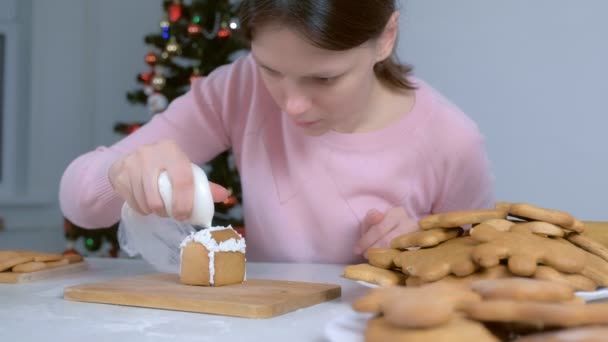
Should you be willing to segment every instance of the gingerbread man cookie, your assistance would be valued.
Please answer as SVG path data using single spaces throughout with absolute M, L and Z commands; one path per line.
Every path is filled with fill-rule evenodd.
M 446 323 L 465 307 L 472 303 L 480 301 L 481 297 L 466 287 L 455 284 L 442 284 L 434 283 L 415 288 L 399 287 L 373 289 L 366 295 L 353 303 L 353 307 L 356 311 L 382 313 L 388 322 L 395 326 L 407 328 L 425 328 L 432 327 Z
M 345 266 L 343 277 L 350 279 L 362 281 L 382 286 L 403 285 L 405 281 L 406 276 L 400 272 L 390 270 L 377 267 L 365 263 L 363 264 Z
M 424 230 L 436 228 L 448 228 L 461 227 L 467 225 L 477 224 L 492 219 L 502 219 L 506 218 L 506 212 L 501 209 L 482 209 L 478 210 L 471 210 L 455 211 L 429 215 L 421 219 L 418 223 L 420 228 Z
M 466 276 L 475 272 L 478 267 L 471 258 L 471 253 L 477 242 L 470 237 L 466 236 L 449 240 L 437 246 L 430 248 L 424 248 L 417 250 L 405 251 L 398 255 L 394 263 L 401 268 L 407 275 L 418 277 L 422 282 L 434 282 L 450 274 L 458 276 Z
M 474 261 L 484 267 L 491 267 L 499 264 L 500 260 L 507 259 L 510 271 L 519 276 L 532 276 L 536 270 L 537 264 L 545 264 L 565 273 L 579 273 L 586 264 L 587 258 L 583 251 L 575 246 L 566 244 L 555 240 L 539 236 L 534 234 L 524 227 L 514 227 L 508 232 L 500 232 L 488 226 L 479 225 L 471 234 L 472 238 L 481 243 L 472 250 L 471 255 Z
M 434 228 L 436 229 L 431 229 L 404 234 L 395 238 L 391 242 L 391 248 L 401 249 L 405 249 L 413 247 L 430 247 L 435 246 L 443 242 L 460 236 L 463 232 L 461 228 Z

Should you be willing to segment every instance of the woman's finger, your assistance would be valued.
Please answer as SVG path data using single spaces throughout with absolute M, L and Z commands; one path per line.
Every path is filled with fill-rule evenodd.
M 130 170 L 130 183 L 132 192 L 132 196 L 137 204 L 137 206 L 142 214 L 147 215 L 152 213 L 148 205 L 145 193 L 144 192 L 144 187 L 142 178 L 140 170 L 134 171 L 136 170 Z
M 398 216 L 387 215 L 380 223 L 370 226 L 369 230 L 363 234 L 362 238 L 358 242 L 355 249 L 355 253 L 360 254 L 373 245 L 385 235 L 389 232 L 401 222 Z
M 194 203 L 194 178 L 192 172 L 191 165 L 188 163 L 176 163 L 174 167 L 167 168 L 167 172 L 172 190 L 172 214 L 174 218 L 180 221 L 186 220 L 191 217 Z
M 150 175 L 147 175 L 145 180 L 143 183 L 143 188 L 150 211 L 156 215 L 165 217 L 168 216 L 166 209 L 159 190 L 158 181 L 161 171 L 159 168 L 154 171 L 150 172 Z
M 228 190 L 222 186 L 212 182 L 209 182 L 209 184 L 213 200 L 216 202 L 222 202 L 227 199 L 228 195 Z

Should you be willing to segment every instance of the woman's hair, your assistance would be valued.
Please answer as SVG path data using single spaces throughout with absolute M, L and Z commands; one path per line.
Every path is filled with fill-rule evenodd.
M 241 32 L 247 41 L 251 41 L 255 33 L 255 28 L 265 24 L 276 24 L 287 25 L 294 29 L 313 45 L 323 49 L 338 51 L 343 51 L 357 47 L 370 40 L 378 38 L 383 32 L 391 16 L 396 10 L 396 0 L 242 0 L 240 7 Z M 414 85 L 406 78 L 412 71 L 412 66 L 400 64 L 394 52 L 386 60 L 377 63 L 374 67 L 375 74 L 381 81 L 395 88 L 406 89 L 415 89 Z

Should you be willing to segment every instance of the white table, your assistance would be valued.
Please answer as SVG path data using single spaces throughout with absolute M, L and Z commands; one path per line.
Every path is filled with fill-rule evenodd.
M 115 278 L 155 272 L 153 268 L 141 260 L 115 259 L 87 259 L 90 268 L 86 271 L 41 281 L 19 284 L 0 284 L 0 341 L 38 342 L 43 341 L 76 341 L 80 342 L 111 341 L 240 341 L 324 341 L 324 326 L 334 318 L 351 312 L 350 302 L 363 294 L 369 289 L 355 282 L 341 277 L 343 265 L 247 263 L 247 277 L 254 278 L 288 280 L 338 284 L 342 286 L 342 298 L 305 308 L 270 319 L 252 319 L 153 309 L 68 301 L 62 298 L 64 288 L 73 285 L 103 281 Z

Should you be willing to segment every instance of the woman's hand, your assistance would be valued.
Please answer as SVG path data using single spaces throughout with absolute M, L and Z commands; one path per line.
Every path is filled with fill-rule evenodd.
M 167 215 L 158 187 L 158 180 L 160 173 L 166 170 L 172 186 L 172 212 L 175 219 L 182 221 L 188 219 L 192 214 L 194 191 L 194 184 L 191 163 L 189 159 L 174 140 L 162 140 L 156 143 L 142 146 L 132 153 L 123 157 L 112 164 L 108 172 L 108 178 L 113 188 L 133 209 L 142 214 L 147 215 L 152 213 L 163 216 Z M 227 189 L 210 182 L 211 193 L 215 202 L 222 202 L 227 196 Z
M 412 219 L 403 207 L 396 207 L 389 210 L 384 214 L 375 209 L 369 210 L 363 222 L 362 236 L 353 250 L 357 254 L 363 254 L 367 259 L 367 249 L 371 247 L 378 247 L 389 248 L 392 239 L 403 234 L 419 230 L 417 222 Z

